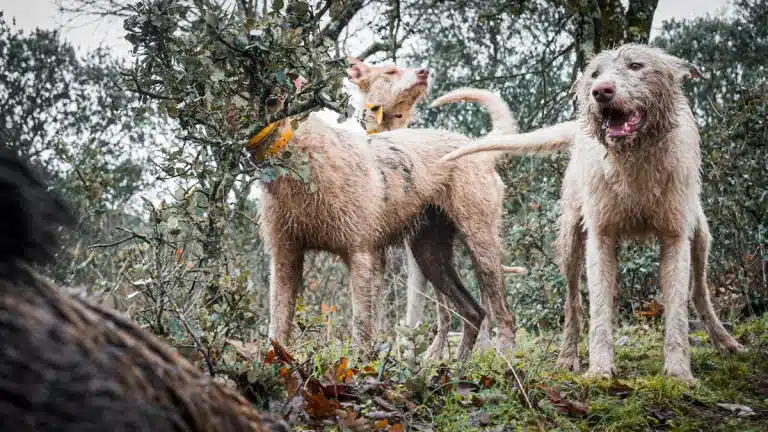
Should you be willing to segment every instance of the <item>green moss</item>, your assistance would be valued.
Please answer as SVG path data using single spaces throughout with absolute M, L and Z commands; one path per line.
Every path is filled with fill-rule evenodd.
M 768 313 L 764 317 L 737 324 L 732 333 L 747 346 L 748 352 L 739 354 L 722 354 L 710 346 L 707 335 L 701 332 L 693 333 L 700 343 L 692 349 L 692 367 L 697 380 L 694 384 L 668 379 L 662 375 L 663 359 L 663 329 L 657 321 L 638 327 L 621 327 L 616 338 L 624 338 L 622 345 L 616 347 L 617 380 L 585 380 L 582 375 L 554 368 L 560 335 L 535 335 L 522 332 L 518 335 L 518 349 L 514 355 L 503 358 L 491 350 L 475 352 L 471 361 L 461 364 L 454 361 L 447 361 L 455 380 L 459 376 L 475 382 L 490 377 L 494 385 L 477 389 L 470 398 L 463 398 L 457 392 L 426 391 L 419 397 L 411 396 L 418 407 L 410 413 L 410 422 L 423 425 L 434 431 L 485 431 L 546 430 L 581 431 L 638 431 L 659 430 L 682 431 L 765 431 L 768 427 L 768 401 Z M 335 363 L 339 356 L 351 352 L 345 347 L 314 350 L 315 374 L 320 375 Z M 557 406 L 548 396 L 551 388 L 568 401 L 582 402 L 589 408 L 586 415 Z M 724 409 L 717 407 L 717 403 L 741 404 L 752 408 L 758 415 L 738 418 Z M 438 364 L 427 364 L 423 371 L 411 378 L 426 389 L 426 383 L 437 371 Z M 400 385 L 393 388 L 394 393 L 405 395 L 414 393 L 412 386 Z M 586 340 L 581 342 L 580 351 L 583 366 L 587 355 Z M 522 397 L 517 380 L 523 384 L 528 400 Z M 403 367 L 396 361 L 389 371 Z M 488 414 L 481 423 L 478 419 L 480 414 Z M 510 365 L 514 367 L 518 379 L 511 373 Z

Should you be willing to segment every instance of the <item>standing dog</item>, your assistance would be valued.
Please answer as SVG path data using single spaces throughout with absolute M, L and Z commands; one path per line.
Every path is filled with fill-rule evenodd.
M 301 282 L 304 253 L 309 250 L 324 250 L 340 255 L 350 269 L 353 310 L 353 341 L 365 344 L 372 340 L 373 303 L 382 290 L 385 248 L 408 239 L 414 262 L 437 290 L 447 295 L 467 322 L 458 355 L 465 359 L 470 354 L 485 313 L 461 283 L 453 266 L 453 239 L 461 231 L 474 259 L 483 292 L 499 321 L 499 345 L 506 347 L 514 344 L 514 315 L 509 311 L 502 281 L 501 242 L 498 230 L 504 187 L 494 169 L 493 158 L 479 158 L 477 162 L 448 175 L 440 168 L 439 158 L 469 141 L 467 137 L 450 132 L 425 129 L 402 129 L 374 134 L 366 138 L 330 127 L 312 115 L 293 135 L 289 143 L 293 149 L 310 155 L 311 181 L 317 189 L 312 193 L 307 185 L 288 177 L 282 177 L 262 186 L 265 193 L 262 205 L 264 235 L 271 250 L 270 336 L 284 343 L 289 342 L 297 295 Z M 348 70 L 350 80 L 357 85 L 365 96 L 377 125 L 384 130 L 406 120 L 413 105 L 427 91 L 428 71 L 383 66 L 374 68 L 358 63 Z M 477 184 L 484 188 L 482 195 L 473 191 Z M 375 101 L 379 96 L 389 101 Z
M 710 235 L 700 199 L 700 141 L 697 125 L 681 88 L 683 81 L 701 74 L 696 67 L 659 49 L 643 45 L 628 44 L 599 54 L 591 61 L 573 87 L 578 103 L 579 120 L 524 134 L 488 139 L 445 156 L 444 162 L 476 152 L 499 150 L 520 154 L 565 149 L 572 140 L 571 157 L 563 182 L 557 246 L 561 270 L 568 282 L 564 338 L 558 364 L 576 370 L 580 367 L 577 348 L 581 316 L 580 277 L 586 256 L 588 286 L 590 299 L 589 364 L 588 376 L 610 376 L 614 374 L 613 320 L 617 290 L 617 245 L 622 239 L 655 236 L 661 240 L 661 283 L 665 309 L 664 371 L 667 376 L 691 380 L 690 348 L 687 334 L 689 289 L 695 307 L 705 325 L 713 344 L 722 350 L 737 351 L 744 349 L 724 328 L 714 312 L 706 286 L 706 272 Z

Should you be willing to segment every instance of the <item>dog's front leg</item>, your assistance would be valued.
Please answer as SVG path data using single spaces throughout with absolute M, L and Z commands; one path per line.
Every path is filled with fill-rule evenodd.
M 286 346 L 290 341 L 297 298 L 299 289 L 302 283 L 302 277 L 304 254 L 302 250 L 282 246 L 273 248 L 271 256 L 270 293 L 270 316 L 269 337 Z
M 557 255 L 561 274 L 565 277 L 567 284 L 563 338 L 557 362 L 557 366 L 568 370 L 579 371 L 580 367 L 578 348 L 582 319 L 582 301 L 580 289 L 580 282 L 584 266 L 585 254 L 585 234 L 582 227 L 580 211 L 579 207 L 566 203 L 562 214 L 558 221 L 558 236 L 556 242 Z
M 610 377 L 615 373 L 614 358 L 613 327 L 613 320 L 615 296 L 617 279 L 617 261 L 616 236 L 612 234 L 606 234 L 590 229 L 587 235 L 586 265 L 590 304 L 589 358 L 590 364 L 586 375 L 590 377 Z
M 372 330 L 374 294 L 373 290 L 374 282 L 378 277 L 376 273 L 378 267 L 377 263 L 379 259 L 377 251 L 359 251 L 351 254 L 349 258 L 350 281 L 353 312 L 353 327 L 352 336 L 354 345 L 365 350 L 369 349 L 373 334 Z
M 427 287 L 427 280 L 420 268 L 407 241 L 405 241 L 404 250 L 407 260 L 407 268 L 408 272 L 407 283 L 407 300 L 406 323 L 409 327 L 414 327 L 422 321 L 425 306 L 426 298 L 424 294 Z
M 664 308 L 665 327 L 664 348 L 664 371 L 667 376 L 693 380 L 691 369 L 690 350 L 688 335 L 688 294 L 690 281 L 691 261 L 690 239 L 688 235 L 661 237 L 661 280 Z
M 373 304 L 374 320 L 375 325 L 374 330 L 375 334 L 381 332 L 386 314 L 387 302 L 385 300 L 387 294 L 384 281 L 386 264 L 386 254 L 384 249 L 380 249 L 375 255 L 372 270 L 372 284 L 371 289 L 372 295 L 377 301 Z

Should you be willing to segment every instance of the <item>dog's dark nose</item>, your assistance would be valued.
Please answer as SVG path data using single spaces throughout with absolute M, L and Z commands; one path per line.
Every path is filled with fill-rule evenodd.
M 429 76 L 429 69 L 425 68 L 422 68 L 416 71 L 416 76 L 420 78 L 428 78 Z
M 611 82 L 602 82 L 594 85 L 592 89 L 592 96 L 597 102 L 604 103 L 611 101 L 614 98 L 616 91 L 615 85 Z

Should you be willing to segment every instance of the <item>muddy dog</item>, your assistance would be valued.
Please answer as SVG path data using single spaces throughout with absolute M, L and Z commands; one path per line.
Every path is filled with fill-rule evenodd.
M 234 391 L 214 381 L 178 355 L 175 351 L 128 318 L 79 298 L 71 297 L 38 274 L 31 266 L 48 264 L 53 261 L 59 227 L 72 221 L 63 203 L 49 193 L 46 186 L 30 168 L 5 148 L 0 148 L 0 203 L 4 210 L 0 218 L 0 364 L 0 429 L 23 431 L 221 431 L 288 432 L 288 425 L 256 411 L 250 403 Z
M 667 376 L 692 380 L 689 342 L 687 334 L 689 293 L 714 345 L 724 351 L 738 351 L 744 349 L 724 328 L 713 309 L 706 286 L 706 273 L 710 236 L 700 199 L 700 141 L 697 125 L 681 88 L 683 81 L 701 75 L 696 67 L 659 49 L 643 45 L 628 44 L 599 54 L 591 61 L 573 87 L 578 103 L 578 120 L 524 134 L 488 138 L 446 156 L 444 160 L 449 171 L 456 168 L 455 158 L 479 152 L 499 150 L 519 154 L 570 149 L 571 159 L 564 177 L 557 244 L 560 268 L 568 282 L 564 339 L 557 364 L 572 369 L 579 369 L 577 346 L 581 322 L 581 301 L 579 283 L 585 259 L 590 300 L 589 376 L 610 376 L 615 373 L 613 335 L 613 321 L 617 291 L 617 245 L 620 240 L 656 236 L 661 242 L 661 284 L 665 312 L 664 371 Z
M 461 102 L 474 102 L 479 103 L 486 107 L 494 128 L 489 134 L 513 134 L 517 132 L 516 121 L 512 113 L 499 94 L 484 90 L 469 88 L 461 88 L 444 95 L 432 102 L 430 106 L 434 108 L 446 104 Z M 420 323 L 422 319 L 426 298 L 424 294 L 427 285 L 427 281 L 415 260 L 406 241 L 406 253 L 408 261 L 407 307 L 406 318 L 407 325 L 414 327 Z M 436 291 L 438 307 L 438 331 L 434 341 L 426 353 L 427 357 L 434 359 L 440 359 L 446 344 L 449 330 L 450 315 L 444 306 L 446 303 L 443 295 Z M 493 309 L 489 304 L 489 297 L 481 291 L 481 304 L 490 315 L 484 320 L 480 330 L 481 339 L 478 345 L 487 347 L 492 339 L 491 329 L 493 318 Z M 521 267 L 503 266 L 503 273 L 517 275 L 527 275 L 527 270 Z M 428 220 L 423 229 L 429 229 L 430 224 Z M 503 185 L 498 193 L 504 194 Z
M 313 193 L 301 182 L 284 176 L 263 186 L 264 196 L 262 207 L 264 235 L 271 250 L 270 337 L 289 344 L 296 299 L 301 282 L 304 253 L 310 250 L 325 250 L 341 256 L 350 270 L 353 311 L 353 341 L 366 345 L 372 340 L 373 302 L 382 289 L 385 248 L 407 240 L 415 262 L 434 287 L 448 297 L 466 321 L 458 355 L 464 359 L 470 354 L 485 313 L 461 283 L 453 266 L 453 240 L 460 230 L 472 254 L 482 288 L 499 322 L 499 345 L 508 347 L 514 344 L 514 317 L 507 306 L 502 281 L 501 245 L 498 231 L 503 193 L 498 192 L 504 187 L 494 169 L 493 158 L 484 158 L 450 175 L 438 168 L 440 158 L 470 140 L 452 132 L 423 129 L 399 129 L 361 137 L 332 127 L 311 115 L 292 136 L 290 143 L 293 150 L 310 154 L 311 182 L 317 186 Z M 393 101 L 392 106 L 410 109 L 426 90 L 429 76 L 425 71 L 391 67 L 380 73 L 387 79 L 371 81 L 371 67 L 356 63 L 348 70 L 349 78 L 369 98 L 387 94 Z M 395 110 L 389 120 L 385 109 L 376 114 L 377 125 L 395 124 L 407 116 Z M 484 185 L 484 194 L 474 192 L 472 185 Z M 285 120 L 282 129 L 291 123 Z

